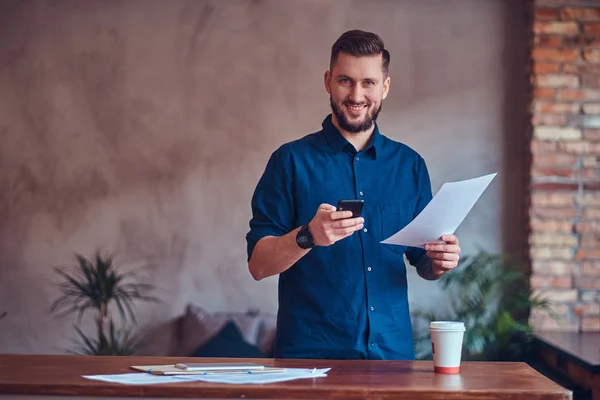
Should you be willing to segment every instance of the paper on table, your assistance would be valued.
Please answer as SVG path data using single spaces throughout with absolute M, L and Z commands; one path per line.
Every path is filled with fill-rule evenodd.
M 216 383 L 245 384 L 261 384 L 287 381 L 296 379 L 325 377 L 330 368 L 312 369 L 286 368 L 286 372 L 280 372 L 264 374 L 230 374 L 206 375 L 183 375 L 173 376 L 155 375 L 147 373 L 132 373 L 108 375 L 87 375 L 82 377 L 89 379 L 115 383 L 134 385 L 159 384 L 177 383 L 197 381 Z
M 243 384 L 261 384 L 281 382 L 298 379 L 323 377 L 327 376 L 326 374 L 331 368 L 315 369 L 306 369 L 286 368 L 286 372 L 262 374 L 244 374 L 232 375 L 226 374 L 201 376 L 202 381 L 216 383 Z M 185 376 L 185 379 L 189 379 L 193 376 Z
M 179 376 L 159 375 L 155 375 L 148 373 L 124 373 L 126 374 L 103 375 L 84 375 L 83 378 L 113 383 L 137 385 L 155 384 L 176 383 L 186 382 L 190 380 L 183 377 L 184 375 Z
M 495 173 L 480 177 L 462 181 L 445 183 L 429 203 L 417 217 L 397 233 L 381 242 L 387 244 L 409 246 L 422 248 L 427 243 L 437 243 L 443 234 L 453 234 L 490 183 L 497 174 Z

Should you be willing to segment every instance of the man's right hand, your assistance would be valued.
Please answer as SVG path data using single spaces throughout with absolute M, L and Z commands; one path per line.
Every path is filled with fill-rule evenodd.
M 308 225 L 309 230 L 313 238 L 313 243 L 317 246 L 329 246 L 340 240 L 352 235 L 356 231 L 362 229 L 364 225 L 364 218 L 360 217 L 352 218 L 352 211 L 336 211 L 336 207 L 328 204 L 321 204 L 318 209 L 314 217 Z

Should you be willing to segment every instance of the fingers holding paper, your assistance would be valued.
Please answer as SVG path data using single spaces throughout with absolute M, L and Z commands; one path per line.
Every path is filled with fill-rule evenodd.
M 453 235 L 442 235 L 440 239 L 445 243 L 431 243 L 425 245 L 425 250 L 427 250 L 427 256 L 432 260 L 432 270 L 435 275 L 440 275 L 457 267 L 460 256 L 461 249 L 459 245 L 459 241 L 457 237 Z

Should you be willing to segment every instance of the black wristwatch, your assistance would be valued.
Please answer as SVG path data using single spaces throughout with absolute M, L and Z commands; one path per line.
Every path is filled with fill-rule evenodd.
M 300 248 L 305 249 L 309 249 L 314 247 L 313 238 L 308 228 L 308 224 L 304 224 L 301 228 L 297 234 L 296 238 L 296 242 Z

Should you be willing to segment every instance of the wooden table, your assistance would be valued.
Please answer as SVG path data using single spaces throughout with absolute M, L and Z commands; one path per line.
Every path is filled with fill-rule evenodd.
M 588 332 L 584 333 L 570 332 L 536 332 L 536 353 L 545 365 L 565 376 L 575 383 L 591 391 L 593 400 L 600 400 L 600 332 Z
M 572 399 L 571 392 L 557 385 L 523 363 L 508 363 L 464 362 L 458 375 L 434 374 L 432 363 L 427 361 L 367 361 L 248 359 L 202 359 L 208 362 L 231 361 L 251 361 L 270 366 L 286 367 L 317 368 L 331 367 L 327 377 L 308 379 L 262 385 L 229 385 L 198 382 L 136 386 L 107 383 L 83 378 L 80 375 L 130 373 L 129 365 L 158 365 L 198 361 L 198 359 L 155 357 L 96 357 L 49 355 L 0 355 L 0 394 L 83 396 L 195 398 L 330 399 L 534 399 L 539 400 Z

